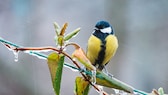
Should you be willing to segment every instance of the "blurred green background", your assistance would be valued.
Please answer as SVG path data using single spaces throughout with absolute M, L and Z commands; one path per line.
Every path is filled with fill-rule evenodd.
M 54 38 L 55 34 L 53 24 L 55 21 L 61 25 L 66 22 L 70 23 L 66 32 L 71 31 L 81 26 L 81 32 L 74 38 L 71 41 L 78 43 L 81 47 L 85 49 L 87 45 L 87 41 L 97 21 L 102 20 L 107 20 L 112 24 L 114 28 L 119 41 L 119 47 L 116 54 L 107 67 L 109 72 L 122 81 L 144 91 L 149 92 L 154 88 L 158 89 L 159 87 L 163 87 L 166 93 L 168 93 L 168 75 L 167 73 L 168 65 L 168 1 L 167 0 L 0 0 L 0 36 L 7 40 L 11 41 L 22 46 L 32 47 L 47 46 L 55 46 Z M 0 95 L 54 95 L 49 72 L 46 60 L 39 59 L 36 57 L 19 52 L 19 62 L 14 62 L 14 54 L 1 44 L 0 45 Z M 64 68 L 61 93 L 63 95 L 73 95 L 74 79 L 79 74 L 68 69 Z M 99 95 L 93 88 L 89 95 Z M 74 48 L 68 48 L 67 52 L 71 53 Z M 107 92 L 111 92 L 110 88 Z

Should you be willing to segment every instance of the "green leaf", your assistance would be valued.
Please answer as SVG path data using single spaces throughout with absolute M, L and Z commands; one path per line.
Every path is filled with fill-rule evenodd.
M 161 86 L 158 90 L 159 95 L 164 95 L 164 91 L 162 87 Z
M 76 77 L 75 84 L 75 92 L 74 90 L 75 94 L 76 95 L 88 95 L 90 89 L 90 85 L 88 81 L 87 81 L 82 77 Z
M 114 88 L 125 91 L 131 93 L 133 93 L 133 87 L 130 86 L 126 84 L 119 80 L 116 80 L 118 79 L 111 77 L 113 78 L 111 78 L 105 74 L 101 71 L 97 71 L 96 78 L 97 76 L 96 80 L 96 84 L 101 85 L 107 87 Z
M 53 23 L 54 25 L 55 31 L 57 36 L 59 36 L 61 30 L 59 25 L 55 22 Z
M 78 33 L 80 30 L 80 28 L 78 28 L 76 29 L 70 33 L 66 35 L 67 36 L 63 39 L 66 41 L 67 41 L 73 37 L 75 37 Z
M 60 95 L 60 88 L 61 84 L 62 72 L 64 60 L 64 56 L 60 54 L 58 54 L 54 52 L 50 54 L 47 59 L 48 59 L 48 65 L 50 72 L 52 80 L 54 90 L 56 94 L 56 95 Z
M 57 44 L 61 46 L 65 45 L 64 44 L 64 36 L 59 35 L 57 41 L 58 41 Z

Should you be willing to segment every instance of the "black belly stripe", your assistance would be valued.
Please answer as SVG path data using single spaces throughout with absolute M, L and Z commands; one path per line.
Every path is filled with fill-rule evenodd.
M 98 55 L 98 56 L 93 65 L 96 66 L 98 65 L 98 69 L 101 70 L 103 69 L 105 64 L 103 64 L 103 63 L 105 56 L 106 47 L 106 43 L 105 38 L 110 34 L 100 32 L 100 30 L 94 30 L 96 31 L 92 34 L 97 37 L 101 40 L 101 47 L 100 45 L 101 49 Z
M 98 69 L 102 70 L 104 67 L 104 66 L 103 62 L 105 57 L 105 53 L 106 47 L 105 48 L 106 41 L 103 41 L 101 47 L 101 49 L 98 55 L 98 57 L 95 61 L 95 64 L 93 65 L 97 65 L 98 63 Z

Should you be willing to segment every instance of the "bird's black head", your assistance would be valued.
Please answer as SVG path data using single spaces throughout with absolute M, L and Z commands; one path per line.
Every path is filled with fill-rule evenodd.
M 114 32 L 112 26 L 106 21 L 101 21 L 97 22 L 97 24 L 95 26 L 96 29 L 94 30 L 99 31 L 106 34 L 114 34 Z
M 95 26 L 96 29 L 94 29 L 93 34 L 95 36 L 101 39 L 103 43 L 105 39 L 109 34 L 115 35 L 114 34 L 113 29 L 111 25 L 106 21 L 101 21 L 97 22 L 97 24 Z
M 95 28 L 102 29 L 110 27 L 110 25 L 107 21 L 101 21 L 97 22 L 98 23 L 94 26 L 97 27 Z

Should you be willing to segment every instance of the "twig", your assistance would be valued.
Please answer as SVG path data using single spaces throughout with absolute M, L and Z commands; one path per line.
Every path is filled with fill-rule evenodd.
M 56 48 L 50 46 L 48 47 L 38 47 L 34 48 L 30 47 L 26 48 L 16 48 L 13 50 L 20 51 L 25 51 L 30 50 L 34 51 L 39 50 L 37 51 L 42 50 L 52 50 L 62 54 L 70 59 L 76 66 L 80 71 L 81 69 L 81 68 L 76 61 L 74 61 L 72 57 L 65 52 L 61 51 Z M 100 92 L 101 90 L 94 84 L 89 80 L 85 74 L 82 73 L 84 72 L 80 72 L 81 74 L 85 79 L 85 80 L 89 82 L 89 84 L 93 86 L 96 90 Z M 108 94 L 103 91 L 103 95 L 107 95 Z
M 13 43 L 3 39 L 0 37 L 0 42 L 1 42 L 6 45 L 9 49 L 10 47 L 10 45 L 14 47 L 17 47 L 12 50 L 19 51 L 29 51 L 30 54 L 32 54 L 32 53 L 38 56 L 46 58 L 48 57 L 40 53 L 36 52 L 33 51 L 46 50 L 52 50 L 62 54 L 69 58 L 76 66 L 78 69 L 79 71 L 83 70 L 81 68 L 76 61 L 74 61 L 72 57 L 66 53 L 61 50 L 58 50 L 58 49 L 51 46 L 45 47 L 35 47 L 37 48 L 31 47 L 22 47 L 18 45 L 14 44 Z M 83 74 L 83 72 L 79 72 L 81 73 L 81 74 L 85 79 L 85 80 L 89 82 L 89 84 L 93 86 L 96 90 L 100 92 L 101 90 L 94 84 L 89 80 L 85 74 Z M 109 95 L 107 93 L 103 91 L 102 94 L 105 95 Z M 71 67 L 69 65 L 65 64 L 65 65 Z

